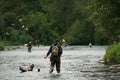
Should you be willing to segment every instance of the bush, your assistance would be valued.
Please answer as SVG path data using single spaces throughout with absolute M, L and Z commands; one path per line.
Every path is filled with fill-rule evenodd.
M 116 44 L 114 44 L 109 46 L 107 49 L 106 53 L 104 57 L 105 62 L 107 62 L 109 64 L 120 64 L 120 43 Z
M 0 51 L 4 50 L 4 43 L 2 42 L 0 42 Z

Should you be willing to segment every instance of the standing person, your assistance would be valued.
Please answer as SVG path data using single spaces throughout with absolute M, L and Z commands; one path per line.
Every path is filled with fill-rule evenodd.
M 92 43 L 90 41 L 89 46 L 90 47 L 92 47 Z
M 27 45 L 28 49 L 28 52 L 31 52 L 32 46 L 31 40 Z
M 40 40 L 37 40 L 37 45 L 39 48 L 40 44 Z
M 63 47 L 67 47 L 67 43 L 64 38 L 63 40 L 62 38 L 62 43 Z
M 61 73 L 60 72 L 61 58 L 60 60 L 62 53 L 62 48 L 60 44 L 60 41 L 57 39 L 54 44 L 52 44 L 48 52 L 44 58 L 46 59 L 49 55 L 51 52 L 50 60 L 51 64 L 50 65 L 50 73 L 52 73 L 54 69 L 55 64 L 56 65 L 56 69 L 57 73 Z

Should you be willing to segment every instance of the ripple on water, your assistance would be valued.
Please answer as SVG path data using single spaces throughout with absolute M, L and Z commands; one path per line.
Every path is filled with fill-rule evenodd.
M 82 72 L 79 70 L 90 69 L 94 69 L 105 68 L 105 65 L 98 63 L 98 60 L 102 59 L 105 53 L 105 47 L 101 46 L 94 46 L 91 48 L 90 48 L 87 46 L 71 46 L 63 49 L 63 54 L 61 58 L 61 73 L 59 76 L 54 69 L 54 72 L 51 74 L 49 74 L 49 67 L 50 63 L 49 60 L 49 56 L 47 59 L 43 59 L 43 58 L 46 54 L 49 48 L 48 46 L 46 47 L 41 46 L 40 48 L 34 47 L 33 48 L 32 53 L 27 53 L 27 48 L 22 47 L 22 48 L 14 50 L 8 51 L 0 52 L 0 78 L 3 80 L 120 80 L 119 75 L 120 75 L 119 71 L 118 73 L 106 72 Z M 35 67 L 33 71 L 31 72 L 20 73 L 19 68 L 19 66 L 27 65 L 30 63 L 34 63 L 35 65 Z M 37 72 L 37 69 L 40 68 L 41 72 Z

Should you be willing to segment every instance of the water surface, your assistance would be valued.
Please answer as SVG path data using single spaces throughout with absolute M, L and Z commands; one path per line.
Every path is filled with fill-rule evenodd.
M 11 50 L 1 51 L 0 54 L 0 80 L 118 80 L 120 79 L 119 77 L 120 73 L 102 72 L 81 72 L 81 70 L 99 68 L 103 68 L 107 66 L 97 62 L 104 57 L 104 53 L 105 55 L 106 47 L 104 46 L 94 46 L 91 48 L 87 46 L 69 46 L 65 48 L 63 48 L 63 54 L 61 58 L 61 73 L 59 74 L 57 74 L 56 70 L 51 74 L 49 74 L 49 67 L 50 63 L 49 61 L 49 57 L 46 59 L 44 59 L 44 57 L 46 54 L 49 48 L 49 46 L 40 46 L 39 48 L 37 47 L 33 47 L 32 52 L 30 53 L 27 52 L 27 48 L 23 46 L 19 48 L 18 48 L 15 50 Z M 35 67 L 33 71 L 31 72 L 20 73 L 19 68 L 19 66 L 25 66 L 29 64 L 30 63 L 36 64 L 35 65 Z M 37 72 L 37 69 L 40 68 L 41 72 Z

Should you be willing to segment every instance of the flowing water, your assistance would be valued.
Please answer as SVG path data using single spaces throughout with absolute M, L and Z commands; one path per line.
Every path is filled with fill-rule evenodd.
M 94 46 L 90 48 L 91 47 L 85 46 L 69 46 L 65 48 L 63 48 L 63 54 L 61 58 L 61 72 L 59 75 L 54 68 L 54 72 L 51 74 L 49 74 L 49 67 L 50 63 L 49 61 L 49 57 L 46 59 L 44 59 L 44 57 L 46 54 L 49 48 L 49 46 L 40 46 L 39 48 L 37 47 L 33 47 L 32 52 L 30 53 L 27 52 L 27 48 L 23 46 L 21 46 L 21 47 L 15 50 L 11 50 L 11 49 L 3 51 L 0 52 L 0 80 L 120 80 L 120 76 L 119 78 L 120 73 L 105 72 L 81 72 L 81 70 L 92 69 L 100 68 L 104 68 L 107 66 L 97 62 L 103 58 L 106 50 L 106 47 L 104 46 Z M 21 73 L 19 69 L 19 66 L 26 66 L 30 63 L 36 64 L 33 70 L 34 71 L 32 71 Z M 36 71 L 40 68 L 40 72 Z

